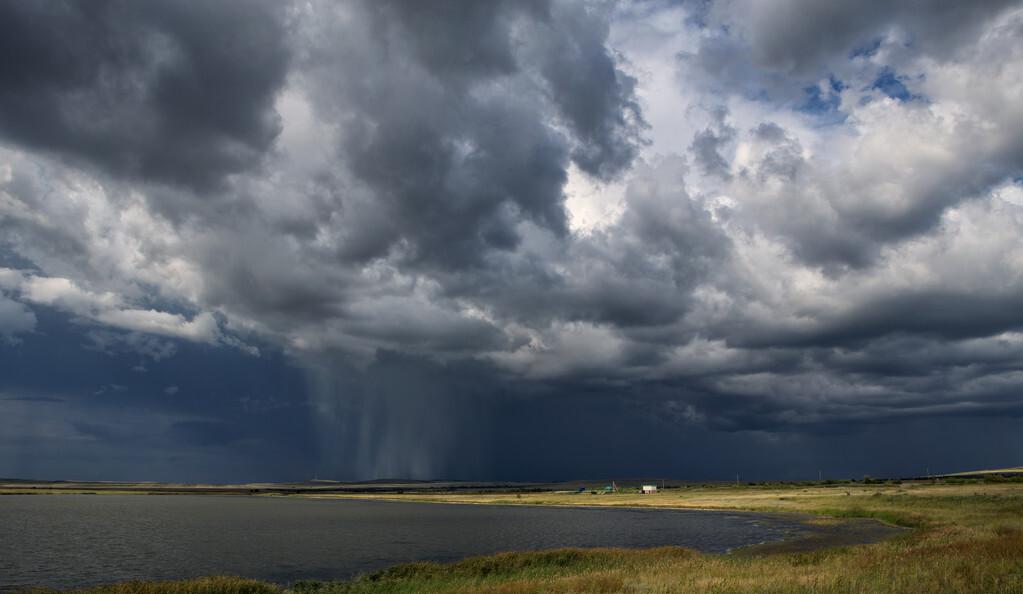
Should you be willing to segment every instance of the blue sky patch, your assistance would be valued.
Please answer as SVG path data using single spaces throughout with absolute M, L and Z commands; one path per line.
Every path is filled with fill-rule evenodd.
M 804 87 L 805 96 L 802 102 L 796 106 L 796 110 L 819 117 L 829 123 L 840 123 L 846 119 L 846 115 L 838 110 L 841 102 L 840 92 L 848 87 L 840 80 L 830 75 L 826 85 L 817 84 Z
M 894 70 L 889 67 L 884 67 L 869 88 L 872 89 L 877 89 L 889 97 L 902 101 L 908 101 L 921 98 L 921 96 L 911 93 L 904 83 L 907 77 L 897 75 Z

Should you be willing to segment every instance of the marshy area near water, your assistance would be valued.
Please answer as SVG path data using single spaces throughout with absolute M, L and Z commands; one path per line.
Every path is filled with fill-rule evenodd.
M 674 545 L 715 553 L 807 533 L 811 529 L 797 516 L 735 512 L 686 510 L 437 504 L 352 500 L 194 495 L 42 495 L 0 497 L 0 591 L 10 591 L 30 587 L 72 588 L 136 579 L 173 579 L 216 574 L 231 574 L 283 583 L 303 579 L 344 579 L 363 572 L 412 561 L 445 561 L 503 551 L 547 549 L 565 547 L 648 547 Z

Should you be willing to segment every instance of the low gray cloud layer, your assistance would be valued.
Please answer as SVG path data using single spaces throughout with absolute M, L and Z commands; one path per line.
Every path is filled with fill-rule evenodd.
M 505 454 L 487 450 L 473 464 L 455 465 L 462 442 L 482 443 L 503 431 L 499 410 L 518 417 L 575 403 L 655 421 L 711 443 L 716 435 L 824 436 L 934 418 L 1019 417 L 1023 406 L 1015 395 L 1023 382 L 1023 249 L 1023 77 L 1023 6 L 1010 2 L 904 5 L 788 1 L 776 4 L 632 2 L 616 6 L 582 0 L 519 2 L 353 2 L 0 3 L 0 250 L 0 339 L 7 350 L 35 331 L 39 312 L 58 312 L 89 333 L 89 347 L 120 357 L 142 355 L 146 371 L 178 356 L 175 345 L 192 343 L 252 358 L 279 351 L 309 375 L 306 399 L 326 466 L 353 475 L 483 473 Z M 176 437 L 199 442 L 212 432 L 204 419 L 183 419 Z M 426 453 L 403 457 L 412 445 Z

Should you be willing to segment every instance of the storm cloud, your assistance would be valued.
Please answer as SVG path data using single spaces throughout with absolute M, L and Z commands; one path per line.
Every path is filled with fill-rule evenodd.
M 1013 2 L 903 4 L 787 1 L 766 6 L 745 2 L 445 2 L 49 2 L 0 2 L 0 353 L 9 372 L 0 404 L 22 427 L 5 442 L 54 454 L 62 440 L 76 440 L 131 473 L 145 461 L 111 454 L 136 442 L 145 456 L 181 453 L 161 476 L 209 477 L 224 470 L 216 456 L 263 456 L 279 465 L 254 478 L 288 477 L 286 456 L 304 456 L 301 472 L 349 478 L 419 477 L 549 478 L 607 473 L 714 475 L 719 462 L 760 476 L 815 474 L 822 462 L 848 473 L 911 473 L 939 431 L 991 430 L 990 438 L 948 458 L 958 464 L 1017 464 L 1023 444 L 1010 436 L 1023 412 L 1023 249 L 1023 6 Z M 847 452 L 855 435 L 872 440 L 871 453 L 897 442 L 902 428 L 916 445 L 878 467 Z M 61 343 L 67 382 L 47 378 L 46 350 Z M 7 453 L 0 473 L 27 472 L 27 456 Z M 244 379 L 255 368 L 271 380 L 263 387 Z M 674 444 L 701 456 L 702 463 L 672 452 Z M 593 447 L 593 433 L 616 436 Z M 99 364 L 114 380 L 85 369 Z
M 81 159 L 109 171 L 144 181 L 176 183 L 206 189 L 226 175 L 254 167 L 271 145 L 281 126 L 272 102 L 286 75 L 289 54 L 284 44 L 283 10 L 274 2 L 232 2 L 198 3 L 156 2 L 143 5 L 107 0 L 91 3 L 57 1 L 38 3 L 4 2 L 0 7 L 0 49 L 5 57 L 0 64 L 0 133 L 15 143 Z

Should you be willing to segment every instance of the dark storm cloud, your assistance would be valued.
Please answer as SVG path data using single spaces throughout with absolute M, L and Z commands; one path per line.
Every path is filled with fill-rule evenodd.
M 993 373 L 1013 372 L 1023 366 L 1017 356 L 1015 346 L 1011 341 L 1002 339 L 986 340 L 936 340 L 925 336 L 903 335 L 891 335 L 873 341 L 866 350 L 854 347 L 821 349 L 815 356 L 823 365 L 857 374 L 897 378 L 930 373 L 934 369 L 954 369 L 965 377 L 980 377 Z
M 155 359 L 125 350 L 107 351 L 88 348 L 93 331 L 50 311 L 38 310 L 38 332 L 21 336 L 20 345 L 0 344 L 0 466 L 2 475 L 48 478 L 220 481 L 241 481 L 271 473 L 288 481 L 312 477 L 317 448 L 307 437 L 310 431 L 304 380 L 300 371 L 272 352 L 256 358 L 235 351 L 177 340 L 175 354 Z M 142 359 L 147 363 L 146 374 L 133 370 Z M 60 373 L 52 373 L 58 360 Z
M 576 135 L 577 141 L 573 151 L 573 160 L 583 171 L 602 179 L 611 179 L 631 164 L 641 143 L 640 132 L 646 125 L 635 95 L 636 80 L 620 70 L 606 47 L 609 26 L 605 16 L 570 4 L 555 4 L 553 25 L 557 25 L 541 45 L 540 70 L 548 83 L 559 111 Z
M 524 232 L 546 234 L 554 250 L 572 249 L 563 192 L 571 163 L 601 179 L 613 179 L 628 167 L 640 146 L 643 123 L 635 97 L 634 81 L 619 68 L 617 58 L 607 46 L 607 12 L 580 2 L 488 4 L 453 2 L 425 8 L 420 3 L 378 2 L 317 6 L 296 19 L 294 80 L 300 84 L 284 93 L 307 100 L 324 136 L 293 141 L 299 150 L 312 141 L 329 157 L 322 162 L 276 160 L 274 179 L 236 179 L 234 200 L 215 210 L 171 194 L 150 197 L 162 211 L 192 209 L 192 220 L 210 230 L 188 245 L 203 270 L 203 301 L 234 311 L 274 331 L 295 335 L 302 326 L 327 343 L 357 344 L 364 351 L 397 344 L 416 351 L 463 352 L 514 347 L 524 340 L 481 316 L 466 318 L 466 305 L 458 300 L 507 291 L 524 299 L 508 314 L 520 318 L 523 304 L 542 298 L 540 286 L 564 282 L 550 269 L 565 258 L 519 257 Z M 603 283 L 595 269 L 582 286 L 570 281 L 564 292 L 586 312 L 572 315 L 599 318 L 615 308 L 651 319 L 666 317 L 625 303 L 626 288 L 617 282 L 619 297 L 590 296 L 586 284 Z M 632 237 L 628 246 L 594 245 L 595 257 L 625 249 L 616 270 L 645 259 L 641 237 Z M 539 283 L 531 289 L 491 271 L 512 268 Z M 658 297 L 649 282 L 645 292 L 664 309 L 678 310 L 670 296 Z M 272 193 L 273 215 L 261 201 Z M 172 211 L 174 221 L 190 220 Z
M 713 175 L 727 179 L 730 175 L 730 163 L 722 154 L 722 150 L 726 148 L 728 144 L 734 140 L 736 131 L 724 121 L 728 115 L 726 110 L 720 109 L 713 114 L 716 121 L 713 129 L 709 127 L 697 133 L 693 138 L 690 148 L 697 164 L 706 175 Z M 770 134 L 769 130 L 766 134 Z
M 741 1 L 733 4 L 739 9 L 733 16 L 743 19 L 756 60 L 760 64 L 786 71 L 805 72 L 832 57 L 845 55 L 857 48 L 870 45 L 876 38 L 895 28 L 901 29 L 909 35 L 907 42 L 926 52 L 944 56 L 957 50 L 962 44 L 973 41 L 981 27 L 996 15 L 1015 3 L 1010 0 L 985 0 L 974 2 L 945 2 L 941 0 L 908 3 L 873 0 L 867 2 L 846 0 L 824 3 L 811 0 L 787 0 L 768 4 Z
M 280 129 L 273 107 L 274 97 L 284 79 L 289 57 L 284 38 L 283 7 L 275 2 L 151 2 L 140 4 L 110 0 L 83 3 L 68 1 L 19 2 L 15 0 L 0 2 L 0 134 L 13 142 L 85 160 L 111 172 L 143 180 L 174 183 L 200 189 L 217 185 L 224 175 L 251 169 L 258 165 Z
M 927 442 L 935 433 L 963 427 L 987 427 L 1004 443 L 1019 443 L 1012 430 L 1023 409 L 1006 389 L 951 388 L 949 382 L 962 380 L 951 374 L 941 378 L 945 388 L 928 385 L 924 376 L 873 384 L 861 377 L 815 375 L 810 366 L 786 368 L 780 364 L 744 385 L 697 381 L 636 382 L 630 385 L 598 383 L 586 378 L 525 382 L 498 378 L 495 371 L 477 363 L 445 364 L 384 352 L 368 370 L 321 374 L 316 391 L 328 458 L 321 460 L 321 472 L 377 476 L 489 476 L 560 479 L 590 476 L 657 474 L 667 468 L 693 476 L 725 478 L 727 474 L 714 466 L 726 459 L 771 478 L 793 470 L 784 464 L 794 464 L 808 475 L 816 469 L 798 460 L 800 453 L 813 452 L 828 465 L 847 465 L 853 477 L 875 471 L 882 462 L 856 459 L 843 449 L 862 439 L 882 452 L 899 444 L 898 428 L 915 427 L 900 439 Z M 784 459 L 751 461 L 765 447 Z M 990 456 L 1000 447 L 981 448 L 972 455 Z M 886 472 L 917 474 L 894 463 Z M 450 452 L 440 456 L 425 455 L 423 451 Z M 822 389 L 829 389 L 829 398 L 819 398 Z
M 610 228 L 584 237 L 576 237 L 566 245 L 555 243 L 547 252 L 492 255 L 485 270 L 457 271 L 442 277 L 447 294 L 454 298 L 469 297 L 487 302 L 495 316 L 507 321 L 525 321 L 540 328 L 558 322 L 585 322 L 619 329 L 670 324 L 684 314 L 689 306 L 689 292 L 730 256 L 731 240 L 716 227 L 704 199 L 690 194 L 685 179 L 688 168 L 683 159 L 677 157 L 635 167 L 641 182 L 626 185 L 625 208 L 620 220 Z
M 947 339 L 961 339 L 983 337 L 1023 328 L 1023 314 L 1016 305 L 1017 295 L 977 295 L 944 291 L 936 289 L 925 292 L 900 294 L 868 302 L 831 322 L 825 322 L 821 332 L 807 338 L 814 344 L 849 344 L 865 338 L 884 336 L 888 334 L 920 334 Z
M 307 72 L 319 110 L 342 125 L 342 154 L 353 176 L 371 191 L 379 217 L 350 198 L 347 211 L 364 223 L 340 246 L 342 256 L 364 261 L 396 251 L 408 259 L 443 266 L 476 265 L 489 250 L 513 250 L 521 240 L 517 226 L 524 218 L 562 237 L 568 231 L 562 193 L 570 161 L 599 178 L 612 178 L 628 166 L 636 154 L 642 122 L 634 96 L 634 82 L 618 68 L 605 43 L 608 32 L 605 17 L 583 3 L 502 3 L 485 6 L 472 2 L 449 2 L 428 10 L 416 3 L 371 3 L 344 16 L 345 21 L 313 24 L 350 34 L 326 37 L 308 49 Z M 358 72 L 359 84 L 351 84 L 353 74 Z
M 720 2 L 611 4 L 583 1 L 374 1 L 278 3 L 0 3 L 0 262 L 0 429 L 0 469 L 29 467 L 74 468 L 55 458 L 63 442 L 137 472 L 146 458 L 174 457 L 168 475 L 194 464 L 210 475 L 274 476 L 554 478 L 604 473 L 687 472 L 709 477 L 753 459 L 765 474 L 788 472 L 782 459 L 815 473 L 820 463 L 866 473 L 869 460 L 848 454 L 858 435 L 870 440 L 873 456 L 899 443 L 898 427 L 911 427 L 916 448 L 943 430 L 989 429 L 998 437 L 970 449 L 974 461 L 1019 441 L 1007 419 L 1018 419 L 1023 353 L 1019 235 L 1023 112 L 1017 102 L 1020 20 L 998 3 L 920 4 L 932 12 L 918 16 L 902 5 Z M 876 84 L 886 71 L 906 93 Z M 622 30 L 617 19 L 650 21 Z M 633 45 L 632 31 L 653 32 Z
M 729 138 L 717 135 L 713 130 L 705 129 L 695 135 L 691 147 L 697 162 L 706 174 L 717 175 L 724 177 L 729 176 L 728 164 L 719 152 L 720 148 Z
M 471 84 L 473 79 L 513 74 L 519 68 L 514 53 L 511 26 L 516 15 L 521 12 L 536 18 L 549 18 L 548 0 L 527 0 L 523 2 L 500 0 L 484 4 L 463 0 L 444 0 L 427 4 L 410 0 L 385 0 L 367 4 L 375 19 L 375 26 L 387 29 L 390 21 L 397 21 L 413 43 L 413 56 L 432 72 Z
M 509 395 L 516 389 L 513 382 L 505 384 L 491 366 L 479 362 L 463 360 L 441 365 L 433 359 L 381 350 L 372 364 L 362 369 L 351 367 L 343 357 L 339 359 L 327 352 L 310 369 L 311 399 L 319 414 L 315 418 L 321 443 L 320 470 L 335 476 L 354 476 L 431 478 L 467 476 L 486 474 L 493 463 L 493 449 L 497 444 L 490 440 L 495 423 L 492 405 L 494 399 Z

